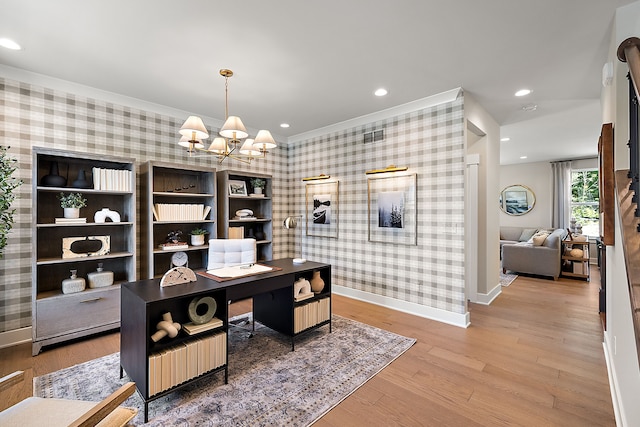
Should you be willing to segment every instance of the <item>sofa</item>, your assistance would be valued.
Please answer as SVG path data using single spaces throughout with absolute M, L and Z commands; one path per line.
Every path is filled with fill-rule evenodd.
M 561 243 L 567 232 L 562 229 L 549 229 L 541 227 L 534 228 L 530 227 L 512 227 L 500 226 L 500 245 L 503 273 L 508 270 L 519 273 L 523 273 L 550 277 L 557 281 L 561 271 Z

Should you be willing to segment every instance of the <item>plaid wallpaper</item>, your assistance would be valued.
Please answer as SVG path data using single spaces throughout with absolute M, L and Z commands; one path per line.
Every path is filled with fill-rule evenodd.
M 305 205 L 305 184 L 301 178 L 323 174 L 339 181 L 339 202 L 331 208 L 338 210 L 338 239 L 303 235 L 304 258 L 332 264 L 333 284 L 461 314 L 465 313 L 464 248 L 464 192 L 465 158 L 463 98 L 455 101 L 396 117 L 293 144 L 289 149 L 290 184 L 295 190 L 289 201 L 289 212 L 309 217 L 310 207 Z M 391 164 L 409 167 L 407 173 L 417 173 L 417 245 L 403 245 L 368 241 L 368 203 L 367 170 L 383 168 Z M 363 144 L 363 133 L 383 127 L 385 131 L 385 141 Z
M 463 99 L 446 104 L 295 144 L 289 148 L 281 144 L 267 159 L 255 161 L 250 166 L 237 162 L 219 164 L 210 156 L 187 157 L 183 149 L 177 145 L 178 130 L 184 119 L 141 110 L 7 79 L 0 78 L 0 145 L 10 146 L 9 155 L 18 159 L 17 177 L 24 181 L 14 205 L 16 209 L 15 221 L 4 256 L 0 261 L 0 333 L 31 325 L 31 147 L 36 146 L 136 158 L 138 167 L 148 160 L 210 166 L 216 169 L 248 170 L 273 175 L 273 256 L 277 258 L 294 255 L 294 245 L 303 230 L 284 230 L 280 225 L 286 216 L 305 213 L 305 187 L 301 181 L 302 177 L 325 173 L 340 181 L 338 239 L 303 236 L 304 254 L 306 258 L 333 264 L 335 284 L 459 313 L 464 313 L 464 174 Z M 418 246 L 403 246 L 367 242 L 367 181 L 364 170 L 386 166 L 392 163 L 409 167 L 418 177 L 417 192 Z M 385 127 L 386 141 L 363 145 L 362 132 L 381 127 Z

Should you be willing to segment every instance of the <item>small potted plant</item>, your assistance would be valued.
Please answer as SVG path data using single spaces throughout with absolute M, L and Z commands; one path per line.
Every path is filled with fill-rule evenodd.
M 205 244 L 205 235 L 209 232 L 205 229 L 199 228 L 195 228 L 190 232 L 191 238 L 191 244 L 194 246 L 201 246 Z
M 251 178 L 250 181 L 251 185 L 253 189 L 253 194 L 263 194 L 263 189 L 265 188 L 266 184 L 266 180 L 262 178 Z
M 64 218 L 79 218 L 79 209 L 85 207 L 87 200 L 79 193 L 60 193 L 58 197 L 60 201 L 61 206 L 64 210 Z

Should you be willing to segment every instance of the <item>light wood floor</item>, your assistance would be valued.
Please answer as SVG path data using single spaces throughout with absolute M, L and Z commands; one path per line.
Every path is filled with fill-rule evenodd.
M 471 325 L 467 330 L 339 296 L 334 297 L 333 313 L 418 339 L 413 347 L 314 424 L 319 427 L 371 426 L 614 426 L 615 422 L 602 345 L 602 328 L 598 312 L 598 295 L 599 280 L 597 268 L 592 268 L 593 278 L 591 282 L 563 279 L 558 281 L 521 277 L 503 291 L 502 295 L 489 306 L 470 304 Z M 38 357 L 30 357 L 30 345 L 22 345 L 0 350 L 0 376 L 19 369 L 26 371 L 26 382 L 0 394 L 0 410 L 30 395 L 32 377 L 119 351 L 119 333 L 112 333 L 55 348 L 46 348 Z M 231 315 L 245 313 L 250 304 L 238 303 L 231 306 Z

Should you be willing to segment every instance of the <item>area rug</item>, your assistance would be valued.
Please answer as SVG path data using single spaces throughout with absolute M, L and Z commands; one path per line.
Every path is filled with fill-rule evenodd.
M 333 314 L 331 334 L 328 325 L 298 337 L 293 353 L 288 338 L 257 323 L 253 337 L 249 338 L 247 332 L 234 327 L 229 330 L 229 383 L 224 385 L 224 372 L 196 381 L 182 389 L 149 403 L 149 426 L 225 426 L 310 425 L 362 385 L 412 346 L 417 341 Z M 119 352 L 39 377 L 34 378 L 34 395 L 51 398 L 64 398 L 99 401 L 128 381 L 127 377 L 119 379 Z M 137 392 L 123 404 L 140 410 L 133 424 L 143 425 L 143 402 Z
M 507 273 L 503 273 L 502 269 L 501 268 L 499 273 L 500 275 L 500 282 L 501 286 L 505 287 L 510 285 L 518 276 L 517 274 L 508 271 Z

